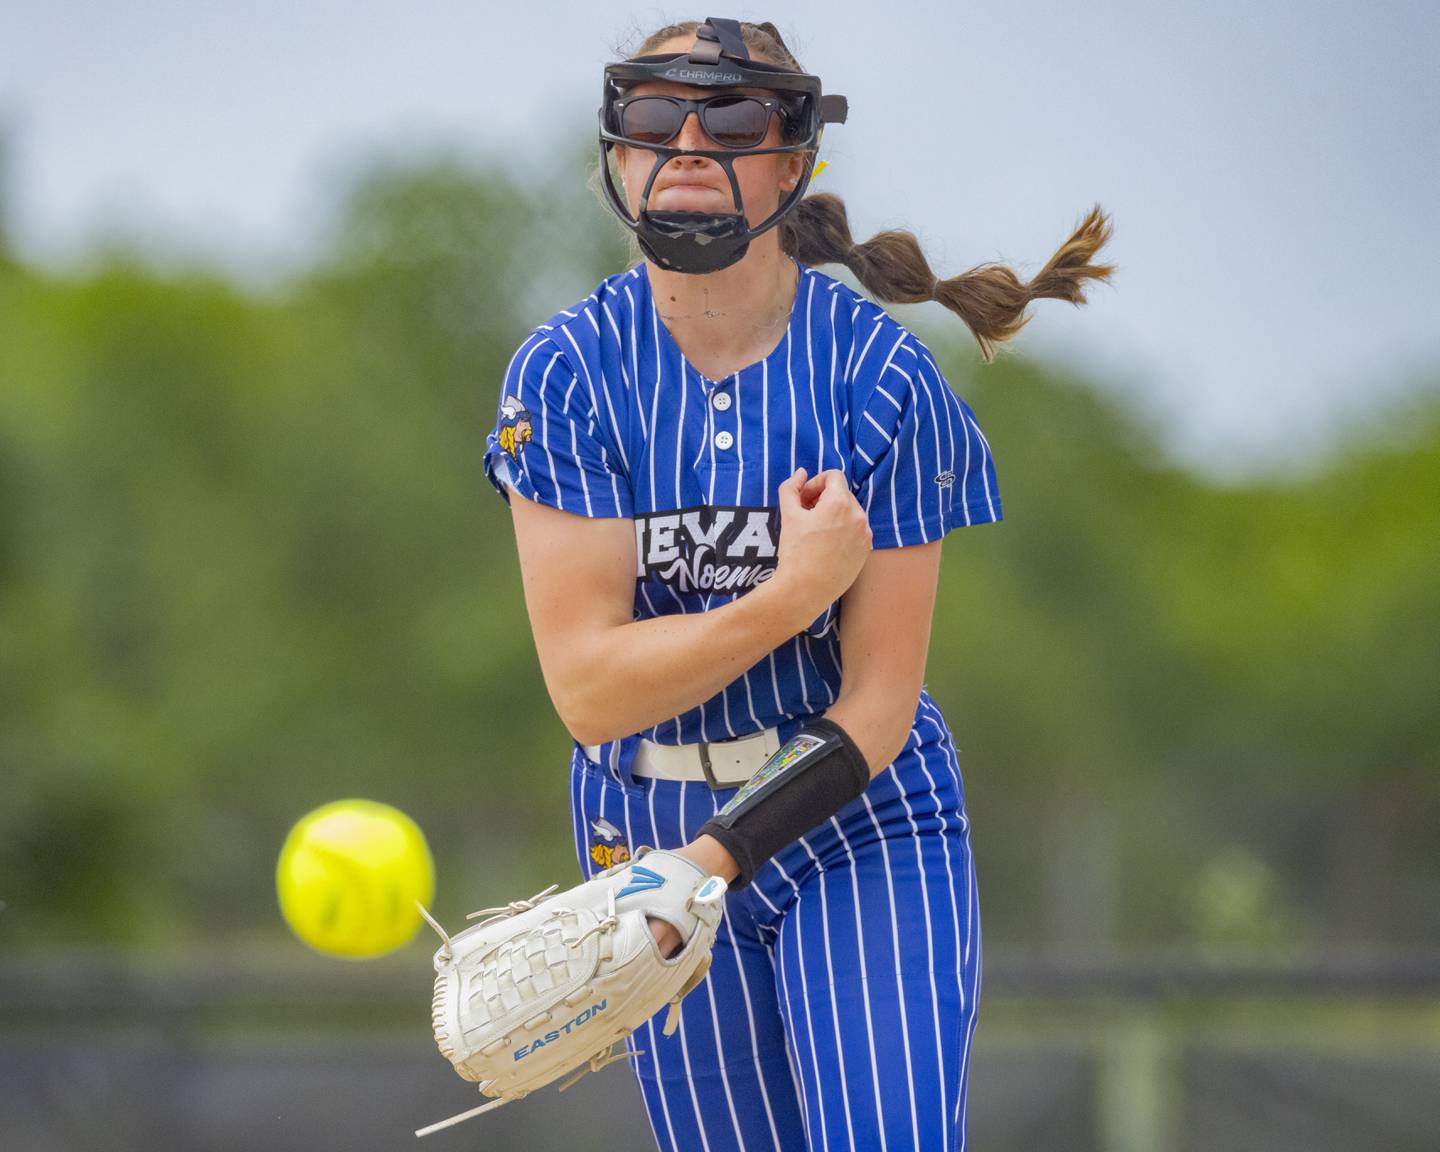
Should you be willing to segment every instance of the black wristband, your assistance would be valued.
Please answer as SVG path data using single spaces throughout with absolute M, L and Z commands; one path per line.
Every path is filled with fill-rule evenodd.
M 787 741 L 698 833 L 712 835 L 733 856 L 741 872 L 730 890 L 741 890 L 751 882 L 756 871 L 777 852 L 828 819 L 867 789 L 870 771 L 859 748 L 841 726 L 824 716 L 809 721 Z

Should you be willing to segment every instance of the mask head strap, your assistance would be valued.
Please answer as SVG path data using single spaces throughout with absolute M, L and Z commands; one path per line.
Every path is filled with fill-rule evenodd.
M 708 18 L 696 30 L 696 38 L 689 55 L 690 63 L 715 65 L 724 56 L 734 60 L 747 62 L 751 59 L 738 21 L 722 18 Z

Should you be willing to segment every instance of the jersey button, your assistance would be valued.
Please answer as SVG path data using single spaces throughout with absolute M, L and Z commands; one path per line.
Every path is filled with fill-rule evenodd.
M 713 397 L 713 404 L 716 409 L 721 411 L 725 411 L 729 409 L 731 405 L 731 398 L 729 394 L 725 392 L 717 391 Z
M 727 449 L 733 444 L 733 438 L 730 432 L 721 430 L 715 437 L 715 445 L 721 449 Z

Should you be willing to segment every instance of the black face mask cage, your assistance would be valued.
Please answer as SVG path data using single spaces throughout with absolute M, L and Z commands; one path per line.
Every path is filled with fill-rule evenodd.
M 691 52 L 642 57 L 605 67 L 599 122 L 601 184 L 606 201 L 625 226 L 635 234 L 644 253 L 662 267 L 683 273 L 702 274 L 727 267 L 742 259 L 751 240 L 769 230 L 798 205 L 807 191 L 824 124 L 844 122 L 849 108 L 843 95 L 822 95 L 820 78 L 749 58 L 737 21 L 712 18 L 698 28 Z M 622 135 L 613 102 L 635 84 L 648 80 L 665 80 L 705 88 L 760 87 L 776 94 L 791 110 L 791 116 L 781 115 L 782 137 L 792 141 L 776 147 L 681 149 L 629 139 Z M 685 154 L 716 160 L 730 181 L 734 212 L 651 212 L 647 204 L 658 174 L 671 159 Z M 770 216 L 753 228 L 749 225 L 733 163 L 738 157 L 779 153 L 811 153 L 795 186 Z M 607 160 L 616 143 L 656 153 L 656 160 L 641 192 L 638 214 L 633 216 L 616 186 Z

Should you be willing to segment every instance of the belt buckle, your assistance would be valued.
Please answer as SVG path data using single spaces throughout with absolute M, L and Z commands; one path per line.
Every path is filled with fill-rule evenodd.
M 708 750 L 709 742 L 703 740 L 698 743 L 698 753 L 703 774 L 712 791 L 718 790 L 723 786 L 719 784 L 714 774 Z

